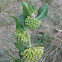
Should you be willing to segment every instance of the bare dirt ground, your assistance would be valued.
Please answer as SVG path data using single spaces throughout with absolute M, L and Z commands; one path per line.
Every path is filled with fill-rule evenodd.
M 13 43 L 15 42 L 15 40 L 13 36 L 13 32 L 15 29 L 15 25 L 14 21 L 11 17 L 12 15 L 17 16 L 21 15 L 19 14 L 22 13 L 22 7 L 20 6 L 20 2 L 16 2 L 16 1 L 12 3 L 8 6 L 2 9 L 1 13 L 0 14 L 0 62 L 11 62 L 13 61 L 8 61 L 12 59 L 7 55 L 10 54 L 16 58 L 18 58 L 18 51 L 15 47 Z M 42 20 L 41 27 L 40 25 L 39 29 L 35 30 L 30 31 L 32 32 L 37 32 L 37 33 L 41 32 L 46 33 L 50 33 L 48 34 L 56 39 L 52 40 L 52 44 L 53 44 L 62 49 L 62 0 L 57 0 L 59 1 L 51 2 L 51 4 L 49 6 L 49 10 L 48 15 L 46 19 Z M 62 56 L 62 54 L 61 56 L 62 52 L 61 54 L 58 54 L 60 55 L 54 58 L 56 58 L 54 62 L 62 62 L 62 58 L 61 60 Z M 38 0 L 35 5 L 36 6 L 36 10 L 37 9 L 43 4 Z

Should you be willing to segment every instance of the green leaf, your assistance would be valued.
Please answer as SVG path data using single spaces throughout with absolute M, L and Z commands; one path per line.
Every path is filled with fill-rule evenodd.
M 48 12 L 48 5 L 46 4 L 42 6 L 41 6 L 38 11 L 38 15 L 35 17 L 39 20 L 46 17 Z
M 32 5 L 31 7 L 33 12 L 35 12 L 35 7 Z
M 11 17 L 14 19 L 15 23 L 18 23 L 18 19 L 14 16 Z
M 24 45 L 23 46 L 22 42 L 16 42 L 14 43 L 17 49 L 21 49 Z
M 24 25 L 25 19 L 28 17 L 22 14 L 18 17 L 18 23 L 22 26 Z
M 17 30 L 19 30 L 24 31 L 26 27 L 25 24 L 25 19 L 28 17 L 22 14 L 18 17 L 18 19 Z M 20 29 L 20 27 L 21 27 L 21 28 Z
M 45 41 L 45 40 L 47 33 L 44 33 L 42 36 L 41 40 L 40 38 L 39 44 L 43 44 Z
M 16 29 L 22 31 L 24 31 L 26 27 L 25 26 L 25 22 L 26 16 L 22 14 L 18 17 L 18 18 L 14 16 L 11 17 L 14 19 L 14 20 L 16 24 Z
M 33 44 L 33 46 L 42 45 L 44 44 L 47 33 L 44 33 L 42 36 L 42 37 L 37 43 Z
M 27 16 L 29 16 L 34 13 L 35 9 L 33 5 L 32 8 L 28 3 L 24 2 L 23 1 L 22 7 L 23 5 L 23 14 Z
M 24 46 L 20 49 L 19 50 L 19 56 L 22 60 L 23 57 L 20 53 L 24 51 L 24 50 L 28 48 Z
M 15 59 L 14 62 L 24 62 L 20 60 L 22 59 Z
M 23 26 L 22 26 L 18 23 L 16 23 L 16 29 L 20 31 L 24 31 L 25 30 Z

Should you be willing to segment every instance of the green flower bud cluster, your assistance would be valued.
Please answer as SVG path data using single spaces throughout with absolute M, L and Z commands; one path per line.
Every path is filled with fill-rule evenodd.
M 14 36 L 17 40 L 17 41 L 21 41 L 25 44 L 28 43 L 28 38 L 26 32 L 27 31 L 20 31 L 16 30 L 15 29 Z
M 42 57 L 40 56 L 43 55 L 44 51 L 44 47 L 38 47 L 40 46 L 36 47 L 31 47 L 28 49 L 27 49 L 23 52 L 21 52 L 21 54 L 23 57 L 24 60 L 25 58 L 25 62 L 34 62 Z
M 26 18 L 25 23 L 25 24 L 27 27 L 27 28 L 31 29 L 35 29 L 39 27 L 40 25 L 40 21 L 37 20 L 33 18 Z

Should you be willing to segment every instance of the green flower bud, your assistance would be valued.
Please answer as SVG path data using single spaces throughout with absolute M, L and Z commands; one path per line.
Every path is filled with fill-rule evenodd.
M 27 49 L 23 52 L 21 52 L 21 55 L 23 55 L 23 60 L 24 58 L 25 62 L 34 62 L 42 57 L 40 56 L 43 55 L 44 51 L 44 47 L 38 47 L 40 46 L 36 47 L 31 47 L 28 49 Z
M 27 27 L 27 28 L 31 29 L 35 29 L 39 27 L 40 25 L 40 21 L 37 20 L 33 18 L 26 18 L 25 23 L 25 24 Z
M 15 30 L 14 35 L 14 37 L 18 40 L 16 41 L 20 41 L 24 43 L 24 44 L 28 43 L 28 38 L 26 32 L 27 31 L 21 31 Z M 30 37 L 31 37 L 31 36 L 30 35 Z

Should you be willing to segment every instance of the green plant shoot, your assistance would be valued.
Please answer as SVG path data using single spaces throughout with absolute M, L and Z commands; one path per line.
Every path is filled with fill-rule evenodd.
M 34 6 L 30 6 L 28 3 L 24 2 L 21 3 L 21 4 L 23 8 L 23 13 L 19 15 L 21 16 L 17 17 L 13 16 L 12 17 L 14 20 L 16 24 L 16 30 L 14 32 L 14 36 L 17 41 L 17 42 L 14 43 L 16 47 L 19 51 L 19 56 L 20 58 L 18 59 L 14 59 L 14 62 L 34 62 L 40 59 L 42 56 L 44 52 L 44 47 L 38 46 L 40 45 L 36 46 L 37 44 L 36 42 L 35 45 L 33 44 L 31 44 L 31 38 L 30 40 L 31 36 L 29 33 L 28 29 L 35 29 L 39 27 L 40 25 L 41 20 L 47 16 L 48 10 L 48 6 L 49 5 L 45 4 L 38 9 L 38 13 L 37 16 L 34 16 L 35 8 Z M 39 43 L 39 42 L 38 41 L 38 43 Z M 42 43 L 41 42 L 41 44 L 42 44 Z

